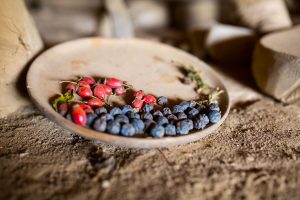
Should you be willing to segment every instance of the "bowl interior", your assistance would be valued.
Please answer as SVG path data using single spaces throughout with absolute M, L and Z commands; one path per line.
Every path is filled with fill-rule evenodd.
M 94 38 L 85 38 L 64 43 L 54 47 L 41 54 L 32 64 L 27 75 L 27 88 L 32 99 L 37 106 L 46 116 L 60 125 L 82 136 L 111 144 L 132 147 L 142 148 L 159 147 L 180 144 L 196 140 L 205 136 L 217 128 L 225 119 L 229 110 L 229 98 L 226 88 L 213 70 L 203 62 L 191 55 L 185 52 L 169 46 L 158 43 L 135 39 L 125 40 Z M 182 100 L 194 99 L 196 94 L 190 85 L 184 85 L 180 80 L 183 76 L 178 67 L 179 65 L 193 66 L 201 71 L 203 79 L 210 85 L 214 87 L 218 87 L 224 91 L 219 100 L 222 116 L 221 121 L 204 129 L 185 136 L 171 137 L 165 137 L 160 139 L 144 138 L 135 137 L 131 138 L 103 133 L 97 132 L 90 129 L 78 126 L 62 117 L 52 109 L 50 102 L 58 93 L 62 92 L 62 84 L 58 82 L 65 80 L 74 80 L 79 76 L 108 77 L 116 77 L 122 80 L 128 81 L 133 86 L 133 90 L 143 90 L 147 93 L 157 96 L 165 96 L 169 98 L 172 105 Z M 114 104 L 122 104 L 130 99 L 124 98 L 118 98 L 114 99 Z

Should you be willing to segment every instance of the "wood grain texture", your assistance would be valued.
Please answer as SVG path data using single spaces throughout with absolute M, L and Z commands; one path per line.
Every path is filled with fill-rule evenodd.
M 24 77 L 24 73 L 26 70 L 26 66 L 32 57 L 36 55 L 41 50 L 43 46 L 42 42 L 33 22 L 26 9 L 23 0 L 2 0 L 0 8 L 0 70 L 1 74 L 0 85 L 0 91 L 1 95 L 0 102 L 0 117 L 3 117 L 18 110 L 18 109 L 30 103 L 25 95 L 26 91 Z
M 284 102 L 290 103 L 294 103 L 300 106 L 300 35 L 300 26 L 298 26 L 289 30 L 271 34 L 264 36 L 260 41 L 256 48 L 254 55 L 253 65 L 252 67 L 254 76 L 256 80 L 257 84 L 261 90 L 270 95 Z

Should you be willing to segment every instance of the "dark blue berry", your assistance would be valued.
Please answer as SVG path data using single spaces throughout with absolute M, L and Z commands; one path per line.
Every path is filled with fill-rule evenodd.
M 129 137 L 134 135 L 135 133 L 135 128 L 130 124 L 123 124 L 121 128 L 120 134 L 124 136 L 125 136 Z
M 210 110 L 213 111 L 211 110 L 220 111 L 219 105 L 215 103 L 211 103 L 209 106 L 209 110 Z
M 145 104 L 142 109 L 143 112 L 148 113 L 149 113 L 153 110 L 154 106 L 151 104 Z
M 143 121 L 140 119 L 133 119 L 132 118 L 131 123 L 135 130 L 135 133 L 142 133 L 143 131 L 145 126 Z
M 106 120 L 101 118 L 97 118 L 94 122 L 93 125 L 93 129 L 97 131 L 103 132 L 105 131 L 107 126 L 107 122 Z
M 114 116 L 118 114 L 121 114 L 122 112 L 120 108 L 116 107 L 115 107 L 111 109 L 110 112 L 111 115 Z
M 191 118 L 199 113 L 199 111 L 195 108 L 188 107 L 190 108 L 186 109 L 185 114 L 186 112 L 187 116 L 189 116 Z
M 184 112 L 185 109 L 181 106 L 179 105 L 175 105 L 172 109 L 172 113 L 175 114 L 180 112 Z
M 162 112 L 158 110 L 154 112 L 153 111 L 153 116 L 163 116 Z
M 70 121 L 72 121 L 72 114 L 71 113 L 67 113 L 66 118 L 67 119 Z
M 162 110 L 163 115 L 166 116 L 172 114 L 172 112 L 170 108 L 168 107 L 164 107 Z
M 172 115 L 168 115 L 167 118 L 170 124 L 175 124 L 178 119 L 177 118 L 175 115 L 171 114 Z
M 176 135 L 176 127 L 175 126 L 171 124 L 167 124 L 165 127 L 165 135 L 169 136 L 173 136 Z
M 155 118 L 155 120 L 159 126 L 160 125 L 168 124 L 169 122 L 167 118 L 162 116 L 158 116 Z
M 123 105 L 121 108 L 121 112 L 122 114 L 126 114 L 128 112 L 133 110 L 131 106 L 132 105 Z
M 187 109 L 190 105 L 191 104 L 187 101 L 182 101 L 179 105 L 182 107 L 183 111 Z
M 168 99 L 166 97 L 162 96 L 161 96 L 157 98 L 157 104 L 163 106 L 167 105 L 168 101 Z
M 141 119 L 145 120 L 148 119 L 152 120 L 153 118 L 152 114 L 150 113 L 142 113 L 141 115 Z
M 194 128 L 200 130 L 198 129 L 203 129 L 209 122 L 209 121 L 208 117 L 204 114 L 200 114 L 198 115 L 193 119 L 194 123 Z
M 178 120 L 177 116 L 176 116 L 172 114 L 171 114 L 167 116 L 167 118 L 169 121 L 174 120 Z
M 183 119 L 185 120 L 181 120 L 176 123 L 176 133 L 180 135 L 184 135 L 189 133 L 189 131 L 193 129 L 193 124 L 192 120 L 188 119 Z
M 87 117 L 86 125 L 89 126 L 91 126 L 92 125 L 94 120 L 98 117 L 98 115 L 94 113 L 90 113 L 92 114 L 88 114 Z
M 95 112 L 98 116 L 99 115 L 103 113 L 107 113 L 107 109 L 104 107 L 100 107 L 96 109 L 95 108 Z
M 111 114 L 107 113 L 103 113 L 99 115 L 99 117 L 106 120 L 106 121 L 113 120 L 114 120 L 114 118 Z
M 164 135 L 165 130 L 164 127 L 163 127 L 159 125 L 155 125 L 153 126 L 152 126 L 149 133 L 152 137 L 159 138 L 163 137 Z
M 145 132 L 149 132 L 148 131 L 151 126 L 156 124 L 157 123 L 153 120 L 147 119 L 148 120 L 144 120 L 144 128 Z
M 129 123 L 129 120 L 127 116 L 126 115 L 118 114 L 117 116 L 116 114 L 114 118 L 116 119 L 114 120 L 120 123 Z
M 189 130 L 192 130 L 194 128 L 193 123 L 194 122 L 190 119 L 186 119 L 185 122 L 186 120 L 186 124 L 187 122 L 189 126 Z
M 220 112 L 213 110 L 209 112 L 208 115 L 209 121 L 212 123 L 217 123 L 219 120 L 220 122 L 221 116 Z
M 204 105 L 199 105 L 198 104 L 197 109 L 199 112 L 199 114 L 206 114 L 207 110 L 206 106 Z
M 197 105 L 196 101 L 192 100 L 190 100 L 189 102 L 188 100 L 189 106 L 189 107 L 193 107 L 192 108 L 196 106 Z
M 62 116 L 65 117 L 66 116 L 68 112 L 68 108 L 64 108 L 62 109 L 58 109 L 58 113 Z M 63 106 L 67 104 L 65 104 L 63 105 L 62 103 Z M 68 106 L 67 105 L 67 107 L 68 107 Z
M 108 133 L 115 134 L 119 134 L 120 132 L 120 127 L 121 129 L 120 123 L 113 120 L 111 120 L 107 122 L 107 125 L 106 130 Z
M 177 113 L 177 116 L 178 120 L 185 119 L 187 118 L 187 116 L 184 112 L 181 112 Z
M 126 113 L 127 117 L 130 119 L 140 119 L 140 115 L 137 113 L 130 111 Z

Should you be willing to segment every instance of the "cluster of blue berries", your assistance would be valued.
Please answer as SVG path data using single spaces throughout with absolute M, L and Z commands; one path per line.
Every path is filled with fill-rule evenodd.
M 167 97 L 157 97 L 157 103 L 160 109 L 155 109 L 153 104 L 145 104 L 138 112 L 129 105 L 125 105 L 120 107 L 114 107 L 108 111 L 105 107 L 95 108 L 95 112 L 87 115 L 87 121 L 86 126 L 90 127 L 96 131 L 105 132 L 112 134 L 120 135 L 129 137 L 138 134 L 144 133 L 156 138 L 160 138 L 166 136 L 184 135 L 188 134 L 193 130 L 199 130 L 205 128 L 210 123 L 217 123 L 221 118 L 220 108 L 215 102 L 207 105 L 199 105 L 194 101 L 184 101 L 179 104 L 174 106 L 171 108 L 167 107 L 168 101 Z

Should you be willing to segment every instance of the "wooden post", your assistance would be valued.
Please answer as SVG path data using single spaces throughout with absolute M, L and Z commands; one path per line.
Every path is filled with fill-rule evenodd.
M 170 5 L 170 10 L 172 17 L 172 22 L 175 26 L 188 30 L 193 30 L 199 28 L 199 27 L 204 28 L 208 28 L 210 27 L 216 22 L 218 13 L 218 5 L 216 0 L 184 0 L 186 1 L 180 0 L 171 0 L 169 1 Z
M 27 11 L 23 0 L 1 0 L 0 13 L 0 69 L 1 73 L 0 86 L 0 92 L 1 96 L 0 101 L 0 117 L 4 117 L 16 111 L 29 104 L 28 98 L 26 94 L 26 86 L 25 79 L 28 62 L 42 49 L 43 45 L 40 37 L 30 16 Z

